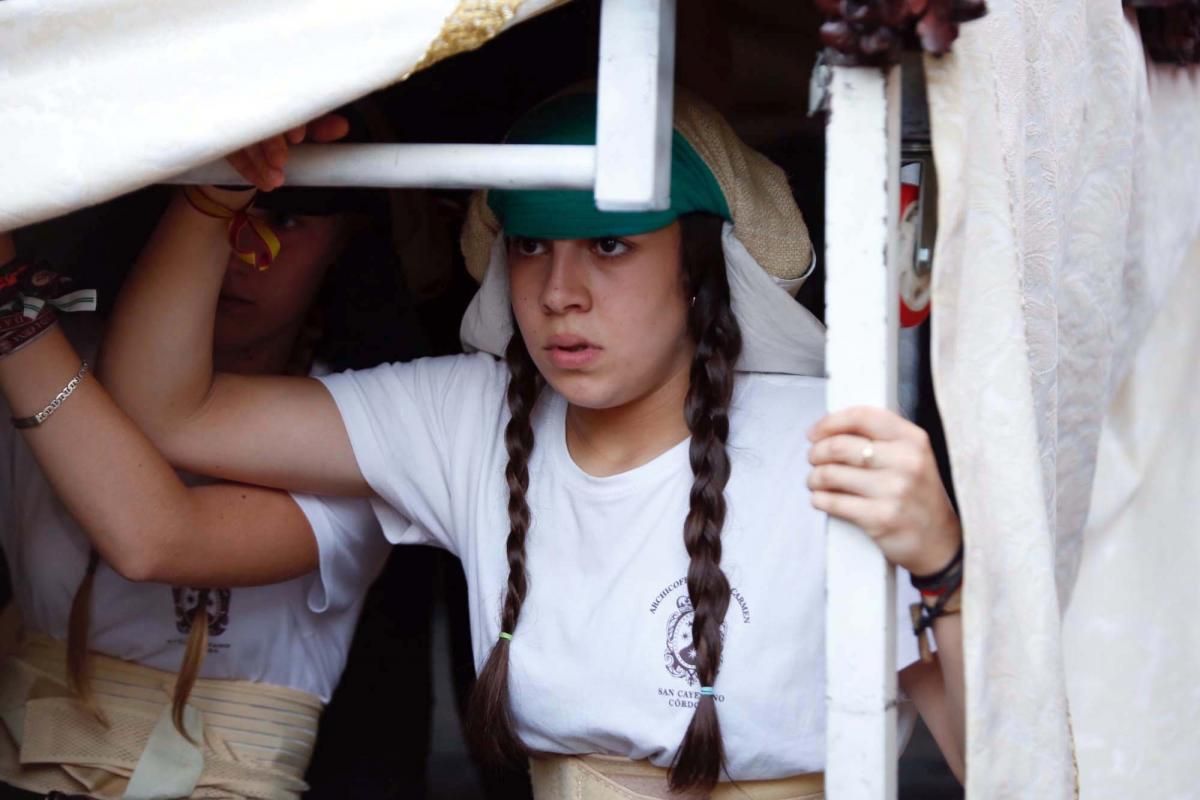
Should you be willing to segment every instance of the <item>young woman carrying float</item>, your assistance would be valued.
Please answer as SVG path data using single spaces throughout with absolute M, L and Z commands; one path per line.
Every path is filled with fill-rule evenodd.
M 0 799 L 32 798 L 55 792 L 105 798 L 186 797 L 300 797 L 317 730 L 317 719 L 340 679 L 365 593 L 387 556 L 388 547 L 365 499 L 298 500 L 311 525 L 319 557 L 312 570 L 270 586 L 214 587 L 199 574 L 167 569 L 141 576 L 155 582 L 130 582 L 104 560 L 60 502 L 18 431 L 6 425 L 0 436 L 0 542 L 12 567 L 14 598 L 25 631 L 17 651 L 0 660 Z M 328 373 L 319 363 L 325 348 L 318 318 L 333 310 L 321 289 L 330 269 L 358 268 L 341 260 L 352 243 L 359 254 L 387 232 L 387 218 L 366 193 L 342 190 L 299 193 L 291 190 L 260 197 L 252 214 L 280 244 L 269 269 L 263 270 L 226 251 L 219 300 L 211 320 L 211 359 L 220 370 L 252 375 Z M 5 274 L 18 279 L 9 291 L 35 291 L 51 273 L 27 258 L 8 263 Z M 8 345 L 44 328 L 49 316 L 32 320 L 15 310 L 3 314 Z M 87 325 L 72 326 L 72 341 L 90 357 L 99 339 Z M 14 255 L 12 238 L 0 233 L 0 264 Z M 246 536 L 252 532 L 234 527 L 225 536 Z M 141 499 L 133 498 L 129 511 L 141 514 Z
M 676 106 L 671 210 L 657 213 L 600 214 L 587 193 L 496 191 L 477 199 L 463 239 L 468 262 L 484 282 L 463 323 L 464 343 L 482 352 L 308 380 L 214 374 L 207 354 L 224 250 L 225 226 L 177 202 L 131 278 L 107 342 L 105 378 L 127 412 L 172 462 L 189 470 L 258 486 L 226 485 L 188 491 L 95 382 L 86 382 L 28 441 L 106 557 L 136 576 L 181 569 L 214 584 L 284 579 L 313 568 L 316 552 L 307 520 L 284 490 L 369 497 L 390 541 L 439 543 L 463 558 L 471 594 L 473 638 L 480 675 L 472 725 L 476 738 L 500 758 L 531 759 L 538 797 L 666 797 L 670 788 L 714 796 L 819 797 L 823 762 L 823 514 L 832 512 L 864 527 L 893 562 L 917 575 L 932 575 L 957 558 L 961 535 L 922 431 L 884 410 L 860 409 L 823 416 L 821 327 L 779 287 L 804 276 L 813 254 L 782 172 L 742 144 L 714 111 L 680 96 Z M 904 669 L 900 680 L 961 775 L 962 693 L 959 617 L 945 613 L 932 622 L 941 658 Z M 18 415 L 41 408 L 79 363 L 53 331 L 0 363 L 0 384 Z M 526 117 L 509 136 L 512 142 L 581 143 L 594 137 L 594 95 L 555 98 Z M 234 163 L 264 191 L 280 186 L 288 141 L 279 137 L 235 156 Z M 117 499 L 133 492 L 153 511 L 133 518 Z M 216 509 L 259 533 L 231 539 Z M 206 189 L 212 199 L 235 209 L 251 195 Z M 902 638 L 901 664 L 916 660 L 913 639 Z M 178 545 L 180 528 L 194 533 L 187 549 Z

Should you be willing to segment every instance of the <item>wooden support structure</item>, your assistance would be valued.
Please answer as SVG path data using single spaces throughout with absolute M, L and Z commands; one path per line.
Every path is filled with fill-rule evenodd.
M 900 68 L 833 67 L 826 163 L 826 295 L 828 402 L 830 410 L 869 404 L 896 409 L 898 296 L 896 272 L 900 134 Z M 829 800 L 894 800 L 897 792 L 897 768 L 895 575 L 879 548 L 863 531 L 845 522 L 830 519 L 827 546 L 826 657 L 827 678 L 826 791 Z
M 394 144 L 313 145 L 296 147 L 288 166 L 288 186 L 350 186 L 380 188 L 426 188 L 593 189 L 599 208 L 625 211 L 658 210 L 669 206 L 676 0 L 604 0 L 601 17 L 597 146 L 552 146 L 436 144 Z M 242 180 L 223 160 L 205 165 L 172 179 L 172 184 L 237 184 Z

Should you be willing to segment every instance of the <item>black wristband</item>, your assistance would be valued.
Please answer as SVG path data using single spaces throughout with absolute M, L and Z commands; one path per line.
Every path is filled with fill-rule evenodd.
M 942 592 L 954 589 L 962 583 L 964 548 L 962 541 L 954 556 L 948 564 L 936 573 L 924 576 L 920 576 L 910 573 L 910 580 L 913 586 L 919 590 L 927 592 Z

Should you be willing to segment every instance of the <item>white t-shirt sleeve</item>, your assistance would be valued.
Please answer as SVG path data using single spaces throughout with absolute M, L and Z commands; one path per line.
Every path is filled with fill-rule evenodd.
M 504 395 L 508 370 L 488 354 L 423 359 L 320 377 L 339 409 L 360 470 L 376 496 L 371 502 L 387 540 L 399 544 L 435 544 L 458 554 L 460 532 L 455 522 L 455 501 L 462 502 L 478 487 L 473 478 L 488 463 L 488 455 L 504 422 Z
M 319 564 L 307 593 L 307 601 L 311 611 L 318 613 L 342 611 L 350 607 L 364 595 L 366 587 L 375 580 L 387 559 L 391 546 L 383 534 L 368 501 L 361 498 L 343 498 L 293 494 L 293 498 L 309 521 L 318 545 Z

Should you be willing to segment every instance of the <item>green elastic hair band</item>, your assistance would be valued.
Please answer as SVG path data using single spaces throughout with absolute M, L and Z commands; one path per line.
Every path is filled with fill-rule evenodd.
M 494 190 L 488 193 L 488 204 L 501 223 L 506 235 L 536 239 L 576 239 L 635 235 L 661 229 L 687 213 L 706 212 L 731 221 L 728 204 L 712 172 L 688 141 L 677 131 L 672 131 L 670 205 L 666 210 L 641 212 L 603 212 L 596 208 L 592 191 L 574 190 Z M 561 96 L 539 106 L 519 121 L 509 133 L 505 141 L 515 144 L 594 145 L 596 138 L 596 97 L 594 92 Z
M 499 638 L 511 641 L 513 640 L 513 634 L 506 632 L 502 632 L 499 634 Z

